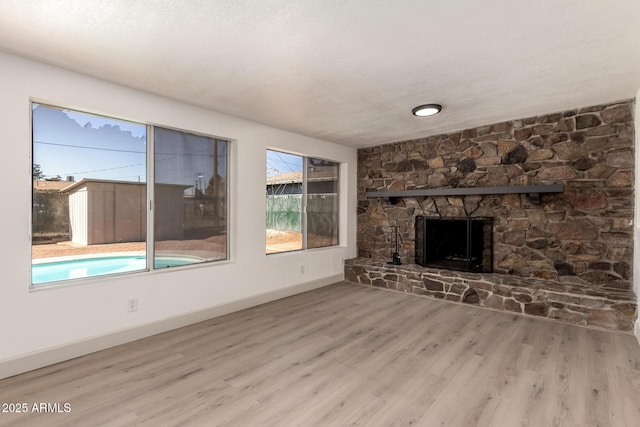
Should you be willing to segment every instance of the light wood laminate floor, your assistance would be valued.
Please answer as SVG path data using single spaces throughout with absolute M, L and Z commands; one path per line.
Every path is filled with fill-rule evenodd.
M 640 348 L 632 335 L 606 332 L 350 284 L 342 283 L 273 302 L 0 381 L 0 402 L 55 402 L 71 404 L 70 414 L 0 414 L 0 426 L 219 426 L 382 426 L 405 425 L 434 426 L 640 426 Z

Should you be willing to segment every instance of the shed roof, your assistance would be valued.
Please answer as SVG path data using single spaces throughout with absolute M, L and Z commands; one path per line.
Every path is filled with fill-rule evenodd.
M 146 182 L 121 181 L 117 180 L 91 179 L 82 179 L 78 181 L 70 183 L 65 181 L 66 186 L 58 191 L 65 192 L 69 192 L 91 183 L 105 183 L 109 184 L 132 185 L 146 185 Z M 190 188 L 194 185 L 175 184 L 155 184 L 157 185 L 161 185 L 165 187 L 178 187 L 184 189 Z

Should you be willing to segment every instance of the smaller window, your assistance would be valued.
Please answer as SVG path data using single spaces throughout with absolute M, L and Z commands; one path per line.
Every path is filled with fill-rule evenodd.
M 335 162 L 290 154 L 267 149 L 266 204 L 266 250 L 267 254 L 338 245 L 339 239 L 338 229 L 339 219 L 338 192 L 339 164 Z

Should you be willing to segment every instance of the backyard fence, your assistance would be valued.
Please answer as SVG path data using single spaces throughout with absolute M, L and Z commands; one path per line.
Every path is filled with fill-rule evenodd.
M 334 238 L 337 243 L 338 231 L 338 200 L 336 194 L 309 194 L 307 201 L 307 227 L 308 235 L 322 236 Z
M 301 228 L 302 195 L 298 194 L 296 195 L 268 195 L 266 202 L 266 223 L 267 229 L 300 232 Z M 337 235 L 338 225 L 337 221 L 338 215 L 337 194 L 310 194 L 307 199 L 307 230 L 309 234 L 326 235 Z
M 295 194 L 293 195 L 268 195 L 266 202 L 266 228 L 274 230 L 300 232 L 301 228 L 301 218 L 302 194 Z

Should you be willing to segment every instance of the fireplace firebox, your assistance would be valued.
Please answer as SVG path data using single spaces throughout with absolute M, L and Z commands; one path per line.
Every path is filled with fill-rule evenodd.
M 492 248 L 493 236 L 493 218 L 487 217 L 448 217 L 450 218 L 417 216 L 415 224 L 415 263 L 421 266 L 462 271 L 490 273 L 493 269 L 493 252 Z

